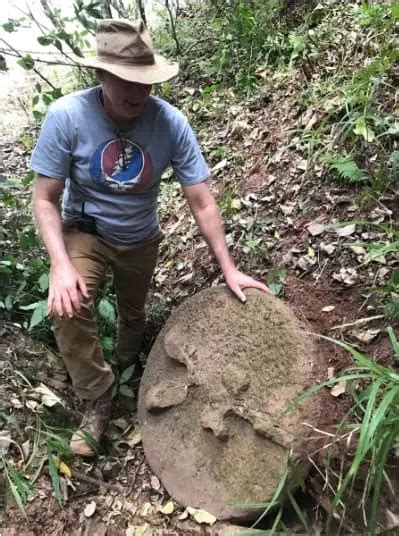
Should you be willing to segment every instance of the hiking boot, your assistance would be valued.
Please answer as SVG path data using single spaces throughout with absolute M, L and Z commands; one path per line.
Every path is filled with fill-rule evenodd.
M 108 425 L 111 418 L 112 400 L 112 385 L 105 393 L 95 400 L 86 401 L 86 407 L 81 424 L 78 430 L 74 433 L 70 442 L 70 447 L 73 453 L 81 456 L 90 457 L 94 456 L 98 450 L 98 444 L 103 433 Z

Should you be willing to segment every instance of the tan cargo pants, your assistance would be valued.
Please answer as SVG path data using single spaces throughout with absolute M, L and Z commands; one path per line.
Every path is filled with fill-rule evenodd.
M 67 228 L 64 232 L 64 239 L 71 262 L 84 278 L 90 298 L 83 302 L 80 313 L 76 313 L 72 319 L 65 317 L 53 319 L 55 337 L 77 395 L 82 399 L 93 400 L 102 395 L 113 383 L 114 376 L 110 366 L 105 362 L 99 339 L 94 311 L 94 303 L 98 289 L 108 266 L 112 268 L 117 299 L 118 323 L 116 353 L 121 362 L 134 362 L 138 355 L 143 335 L 145 319 L 145 302 L 152 276 L 157 262 L 158 246 L 162 239 L 162 234 L 148 241 L 126 246 L 117 246 L 104 241 L 97 236 L 79 231 L 75 228 Z

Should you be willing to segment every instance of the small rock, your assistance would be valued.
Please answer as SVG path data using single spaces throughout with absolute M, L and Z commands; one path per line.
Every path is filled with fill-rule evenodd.
M 338 397 L 346 392 L 346 381 L 341 381 L 334 385 L 334 386 L 331 390 L 331 395 L 335 397 Z
M 357 255 L 363 255 L 367 252 L 366 251 L 363 247 L 359 246 L 350 246 L 349 249 L 355 253 Z
M 158 478 L 154 475 L 152 476 L 151 477 L 151 487 L 156 491 L 160 490 L 161 484 Z
M 358 275 L 355 269 L 353 268 L 341 268 L 339 272 L 340 273 L 333 273 L 332 277 L 336 280 L 343 283 L 348 286 L 352 286 L 356 283 L 358 279 Z
M 110 480 L 117 477 L 120 472 L 121 468 L 122 468 L 120 463 L 119 460 L 112 461 L 108 460 L 105 464 L 102 470 L 102 473 L 105 480 Z
M 307 227 L 308 232 L 313 236 L 317 236 L 325 232 L 325 226 L 322 224 L 315 222 L 311 222 Z
M 287 216 L 291 215 L 293 213 L 295 206 L 295 204 L 288 204 L 286 205 L 280 205 L 280 209 L 283 214 Z
M 336 246 L 335 246 L 332 244 L 326 244 L 322 242 L 319 247 L 320 247 L 320 250 L 330 255 L 336 250 Z
M 339 228 L 335 229 L 336 234 L 340 237 L 346 237 L 351 235 L 355 232 L 356 228 L 356 224 L 351 224 L 341 227 L 337 227 Z
M 124 418 L 117 418 L 119 419 L 112 420 L 111 424 L 112 424 L 118 428 L 123 431 L 127 429 L 130 425 L 130 423 Z
M 316 260 L 315 258 L 311 258 L 308 256 L 304 256 L 300 257 L 297 263 L 297 265 L 300 269 L 304 271 L 308 271 L 316 262 Z
M 95 501 L 91 501 L 91 502 L 87 504 L 84 510 L 84 513 L 85 517 L 89 518 L 94 515 L 94 514 L 96 510 L 97 506 Z
M 355 337 L 358 340 L 366 344 L 370 343 L 381 331 L 381 329 L 375 328 L 376 329 L 369 328 L 371 329 L 361 330 L 357 330 L 355 329 L 351 331 L 351 335 Z

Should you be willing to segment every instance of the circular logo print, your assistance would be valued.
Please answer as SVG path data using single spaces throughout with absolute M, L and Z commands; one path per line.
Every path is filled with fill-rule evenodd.
M 134 193 L 142 191 L 148 186 L 152 171 L 152 162 L 150 156 L 143 149 L 133 142 L 127 139 L 113 139 L 100 145 L 95 152 L 92 157 L 90 165 L 90 174 L 95 183 L 108 191 L 116 193 Z

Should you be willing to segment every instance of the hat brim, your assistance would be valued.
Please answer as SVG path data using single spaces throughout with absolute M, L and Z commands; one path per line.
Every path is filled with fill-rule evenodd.
M 177 63 L 170 63 L 162 56 L 154 54 L 155 63 L 150 65 L 142 65 L 138 66 L 105 62 L 100 60 L 96 57 L 78 59 L 78 63 L 83 66 L 104 70 L 124 80 L 144 84 L 157 84 L 165 82 L 177 76 L 179 71 L 179 67 Z

